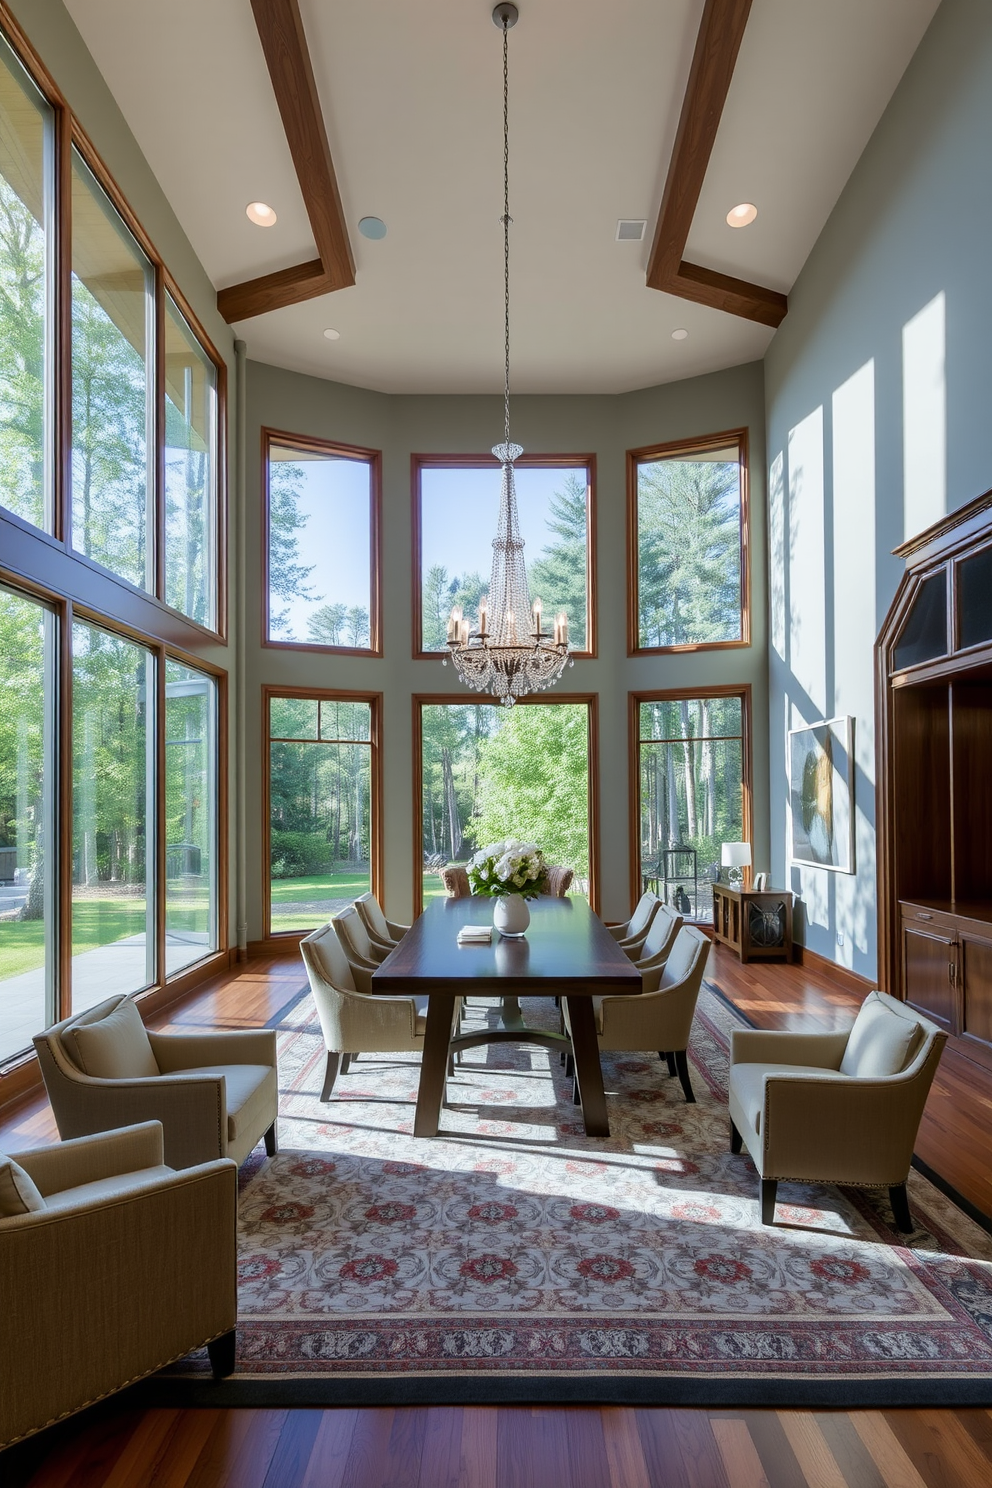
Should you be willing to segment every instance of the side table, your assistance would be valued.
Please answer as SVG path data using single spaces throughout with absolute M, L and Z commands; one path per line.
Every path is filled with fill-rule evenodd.
M 739 890 L 723 884 L 713 884 L 714 939 L 736 951 L 742 964 L 757 959 L 792 961 L 792 930 L 793 896 L 792 891 L 768 889 L 760 891 Z

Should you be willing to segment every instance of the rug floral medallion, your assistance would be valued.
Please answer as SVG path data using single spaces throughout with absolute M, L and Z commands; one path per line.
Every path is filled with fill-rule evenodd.
M 906 1238 L 894 1231 L 885 1193 L 782 1183 L 774 1228 L 759 1224 L 756 1172 L 749 1158 L 729 1151 L 726 1099 L 729 1034 L 740 1019 L 720 998 L 704 988 L 693 1027 L 689 1062 L 698 1102 L 686 1105 L 679 1083 L 655 1055 L 604 1055 L 611 1137 L 587 1139 L 557 1055 L 531 1045 L 488 1045 L 468 1051 L 450 1082 L 440 1137 L 416 1140 L 411 1134 L 419 1070 L 417 1056 L 362 1056 L 322 1106 L 323 1042 L 309 996 L 300 1003 L 280 1037 L 280 1155 L 270 1160 L 256 1154 L 242 1171 L 238 1361 L 235 1380 L 437 1380 L 437 1399 L 451 1398 L 450 1381 L 474 1377 L 474 1399 L 505 1398 L 498 1381 L 541 1382 L 540 1399 L 623 1398 L 623 1377 L 660 1386 L 657 1399 L 732 1398 L 711 1387 L 719 1380 L 752 1381 L 751 1398 L 814 1404 L 832 1398 L 815 1385 L 843 1384 L 842 1398 L 856 1401 L 863 1386 L 885 1379 L 892 1404 L 925 1398 L 992 1403 L 992 1239 L 918 1173 L 910 1174 L 910 1199 L 917 1230 Z M 533 998 L 524 1005 L 530 1021 L 557 1027 L 553 1003 Z M 499 1003 L 473 1000 L 466 1013 L 469 1023 L 498 1022 Z M 189 1376 L 207 1368 L 201 1353 L 174 1367 Z

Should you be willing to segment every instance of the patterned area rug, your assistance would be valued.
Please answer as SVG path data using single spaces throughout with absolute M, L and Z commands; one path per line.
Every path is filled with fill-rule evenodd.
M 729 1152 L 726 1099 L 729 1032 L 739 1018 L 717 995 L 703 990 L 694 1026 L 689 1059 L 698 1102 L 689 1106 L 662 1062 L 649 1056 L 604 1056 L 612 1137 L 588 1139 L 556 1055 L 523 1045 L 492 1045 L 470 1050 L 455 1073 L 438 1139 L 411 1136 L 419 1066 L 415 1056 L 362 1057 L 339 1082 L 330 1105 L 318 1104 L 325 1054 L 309 996 L 293 1010 L 281 1038 L 281 1155 L 269 1161 L 256 1152 L 242 1173 L 239 1352 L 236 1376 L 222 1386 L 204 1383 L 206 1354 L 193 1355 L 150 1384 L 162 1399 L 213 1404 L 493 1402 L 499 1400 L 831 1405 L 992 1404 L 992 1240 L 922 1176 L 911 1173 L 909 1191 L 917 1231 L 906 1239 L 893 1230 L 886 1195 L 782 1183 L 774 1229 L 759 1225 L 756 1173 L 749 1159 Z M 556 1027 L 554 1004 L 534 999 L 525 1004 L 530 1020 Z M 498 1004 L 472 1000 L 467 1018 L 480 1025 L 498 1019 Z

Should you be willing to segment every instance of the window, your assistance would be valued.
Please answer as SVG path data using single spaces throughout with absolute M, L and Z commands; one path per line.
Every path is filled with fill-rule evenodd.
M 165 331 L 165 599 L 170 606 L 209 629 L 216 629 L 217 545 L 217 461 L 218 373 L 170 294 L 166 296 Z
M 418 607 L 413 653 L 423 656 L 444 652 L 448 615 L 455 604 L 474 618 L 480 598 L 489 591 L 493 540 L 497 524 L 501 484 L 500 466 L 490 457 L 424 457 L 415 464 L 415 594 Z M 593 487 L 594 457 L 544 458 L 524 456 L 515 465 L 515 479 L 531 599 L 541 598 L 545 617 L 563 610 L 568 614 L 570 639 L 575 655 L 595 655 Z
M 78 1012 L 116 993 L 131 993 L 156 981 L 154 869 L 155 780 L 154 743 L 155 660 L 150 650 L 91 624 L 75 623 L 72 636 L 73 846 L 72 885 L 72 1011 Z
M 191 667 L 167 659 L 165 666 L 165 778 L 166 808 L 165 957 L 168 976 L 199 960 L 217 947 L 217 685 L 215 679 Z
M 268 732 L 268 925 L 270 934 L 313 930 L 363 892 L 379 892 L 378 745 L 380 698 L 377 694 L 283 693 L 274 691 L 267 694 Z
M 313 648 L 380 654 L 379 563 L 380 458 L 378 453 L 265 430 L 267 593 L 264 640 L 269 644 L 303 645 Z
M 154 269 L 78 152 L 72 153 L 72 540 L 74 548 L 138 587 L 155 591 L 154 508 Z
M 628 498 L 631 569 L 628 648 L 630 653 L 749 644 L 747 457 L 746 430 L 694 441 L 628 452 Z
M 720 864 L 722 842 L 751 840 L 751 814 L 749 688 L 718 688 L 687 693 L 631 694 L 631 727 L 637 750 L 636 778 L 631 781 L 635 822 L 631 837 L 636 853 L 632 876 L 632 894 L 635 899 L 649 887 L 689 918 L 712 921 L 712 882 Z
M 52 531 L 52 324 L 53 262 L 54 114 L 0 36 L 0 453 L 0 505 L 46 531 Z
M 414 700 L 420 715 L 415 721 L 420 747 L 415 765 L 415 792 L 421 804 L 417 876 L 424 901 L 444 893 L 439 874 L 447 862 L 467 863 L 477 849 L 495 840 L 517 837 L 536 842 L 550 862 L 570 867 L 576 872 L 570 892 L 595 898 L 595 845 L 593 840 L 596 724 L 594 697 L 564 697 L 521 703 L 508 710 L 495 702 L 463 703 L 438 698 Z
M 45 605 L 0 587 L 0 691 L 4 700 L 0 715 L 0 1062 L 30 1046 L 32 1035 L 52 1021 L 55 968 L 54 905 L 56 866 L 53 826 L 54 788 L 55 653 L 55 617 Z

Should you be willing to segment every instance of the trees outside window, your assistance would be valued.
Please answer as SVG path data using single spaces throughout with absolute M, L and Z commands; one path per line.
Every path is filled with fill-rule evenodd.
M 749 641 L 747 462 L 744 430 L 673 446 L 631 451 L 628 455 L 630 540 L 633 552 L 629 636 L 630 653 L 744 644 Z
M 218 897 L 217 826 L 217 683 L 213 677 L 170 659 L 165 662 L 165 807 L 166 833 L 165 872 L 165 955 L 167 975 L 183 969 L 216 948 Z
M 479 599 L 488 592 L 500 494 L 501 468 L 490 458 L 421 457 L 415 465 L 415 583 L 419 604 L 420 635 L 413 638 L 416 655 L 443 653 L 451 608 L 458 604 L 469 618 L 477 615 Z M 545 618 L 563 610 L 568 614 L 571 644 L 576 654 L 594 653 L 591 595 L 593 590 L 593 458 L 524 457 L 514 467 L 531 600 L 541 597 Z
M 208 629 L 216 629 L 218 561 L 217 527 L 218 447 L 218 373 L 171 295 L 166 295 L 164 330 L 165 416 L 165 593 L 166 603 Z
M 269 934 L 312 930 L 374 885 L 378 827 L 378 696 L 273 693 L 268 696 L 268 832 Z
M 421 810 L 421 888 L 425 901 L 444 892 L 438 875 L 447 862 L 464 863 L 484 844 L 512 836 L 536 842 L 550 862 L 574 868 L 573 893 L 589 894 L 593 852 L 590 835 L 591 740 L 594 736 L 591 701 L 564 698 L 502 708 L 499 704 L 418 700 L 420 750 L 417 768 Z
M 379 654 L 379 453 L 264 430 L 267 566 L 265 643 Z
M 649 886 L 697 920 L 712 920 L 712 880 L 719 867 L 722 842 L 750 840 L 750 751 L 749 696 L 748 689 L 724 688 L 687 693 L 631 694 L 631 727 L 636 731 L 637 773 L 634 783 L 637 858 L 631 887 L 635 898 Z M 665 855 L 680 849 L 678 859 Z

